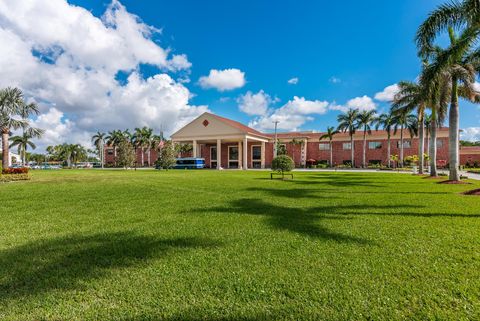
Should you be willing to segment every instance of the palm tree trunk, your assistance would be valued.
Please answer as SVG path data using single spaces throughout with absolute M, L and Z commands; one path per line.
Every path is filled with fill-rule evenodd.
M 151 165 L 151 148 L 148 148 L 148 167 L 152 166 Z
M 403 125 L 401 126 L 400 141 L 400 150 L 399 167 L 403 168 L 403 162 L 404 156 L 403 158 L 404 153 L 404 149 L 403 132 Z
M 423 155 L 424 151 L 424 126 L 423 113 L 419 113 L 418 119 L 418 123 L 419 129 L 418 127 L 419 141 L 419 153 L 418 151 L 419 168 L 418 173 L 423 175 L 424 171 L 424 159 Z
M 141 167 L 144 167 L 144 149 L 143 147 L 139 150 L 141 150 Z
M 434 177 L 437 176 L 437 162 L 436 158 L 437 152 L 436 139 L 437 141 L 436 134 L 436 120 L 432 120 L 431 132 L 430 139 L 430 146 L 429 144 L 430 150 L 430 176 Z
M 365 168 L 366 168 L 366 131 L 364 128 L 363 146 L 363 150 L 362 167 Z
M 354 162 L 354 143 L 353 134 L 350 134 L 351 142 L 351 165 L 353 169 L 355 165 Z
M 391 168 L 391 140 L 390 133 L 388 133 L 387 140 L 387 160 L 388 168 Z
M 431 129 L 430 128 L 426 128 L 426 145 L 427 143 L 426 149 L 426 153 L 429 158 L 430 156 L 430 147 L 429 134 Z
M 330 167 L 333 168 L 333 151 L 332 142 L 330 139 Z
M 460 181 L 459 166 L 459 116 L 458 93 L 458 85 L 457 80 L 454 76 L 452 79 L 452 93 L 450 109 L 449 114 L 449 168 L 450 172 L 449 176 L 449 180 L 456 181 Z
M 117 165 L 117 147 L 116 145 L 112 146 L 114 147 L 114 158 L 115 168 Z
M 3 169 L 7 169 L 9 166 L 9 129 L 7 128 L 3 128 L 2 131 L 2 167 Z
M 26 146 L 23 146 L 22 149 L 22 167 L 25 167 L 26 165 Z

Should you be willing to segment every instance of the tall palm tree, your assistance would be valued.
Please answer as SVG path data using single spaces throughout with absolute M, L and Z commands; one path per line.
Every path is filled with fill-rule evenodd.
M 351 159 L 352 167 L 356 166 L 355 165 L 354 160 L 354 140 L 353 136 L 358 128 L 358 121 L 357 123 L 359 113 L 358 110 L 353 109 L 349 109 L 346 113 L 338 115 L 337 120 L 339 123 L 337 129 L 339 131 L 346 132 L 348 131 L 350 137 L 351 151 Z
M 362 163 L 362 167 L 365 168 L 367 167 L 366 160 L 366 147 L 367 149 L 366 142 L 367 144 L 366 136 L 371 134 L 371 125 L 374 121 L 376 118 L 376 114 L 374 110 L 366 111 L 366 110 L 361 112 L 358 116 L 357 120 L 357 124 L 358 128 L 362 128 L 363 130 L 363 150 Z
M 104 147 L 106 135 L 107 134 L 99 131 L 97 131 L 97 133 L 92 136 L 92 141 L 98 152 L 99 157 L 101 162 L 101 167 L 104 168 Z
M 301 150 L 304 144 L 304 140 L 302 139 L 297 138 L 293 138 L 291 141 L 291 143 L 293 148 L 293 152 L 292 154 L 294 163 L 295 165 L 295 153 L 298 146 L 300 146 L 300 148 Z
M 22 167 L 26 165 L 26 156 L 28 147 L 30 147 L 35 150 L 36 146 L 31 140 L 34 137 L 28 133 L 23 133 L 22 135 L 18 135 L 10 137 L 11 143 L 9 147 L 12 148 L 16 146 L 18 148 L 18 152 L 21 158 L 22 163 Z
M 402 81 L 398 83 L 399 90 L 397 94 L 396 94 L 392 103 L 392 107 L 395 112 L 399 110 L 404 109 L 407 114 L 415 110 L 417 111 L 417 118 L 419 141 L 418 147 L 419 167 L 419 174 L 424 174 L 424 160 L 423 156 L 424 152 L 424 123 L 425 111 L 429 102 L 429 94 L 428 89 L 421 80 L 421 75 L 419 83 L 415 83 L 407 81 Z
M 151 165 L 151 149 L 153 137 L 153 129 L 149 128 L 145 126 L 141 129 L 143 138 L 142 154 L 147 153 L 147 162 L 149 168 Z
M 136 158 L 137 150 L 140 149 L 141 153 L 141 165 L 143 168 L 144 164 L 144 147 L 146 144 L 144 132 L 143 128 L 136 128 L 134 129 L 134 133 L 132 136 L 132 144 L 134 145 L 135 151 L 135 160 Z
M 404 130 L 408 130 L 412 139 L 417 133 L 418 127 L 417 121 L 417 117 L 413 114 L 408 113 L 408 110 L 402 109 L 394 111 L 392 110 L 395 116 L 394 119 L 394 135 L 400 126 L 400 145 L 399 166 L 403 168 L 404 158 Z
M 332 142 L 334 135 L 335 135 L 339 132 L 333 127 L 327 127 L 327 131 L 321 136 L 320 136 L 319 140 L 321 141 L 324 139 L 328 139 L 329 141 L 330 160 L 330 167 L 333 167 L 333 149 Z
M 480 38 L 480 2 L 476 0 L 465 0 L 461 2 L 456 1 L 440 6 L 434 10 L 418 29 L 416 37 L 417 46 L 421 55 L 428 58 L 431 54 L 434 42 L 439 35 L 447 31 L 450 39 L 450 46 L 439 54 L 431 65 L 429 72 L 429 78 L 442 73 L 449 73 L 451 89 L 450 96 L 449 123 L 449 166 L 450 172 L 449 179 L 453 181 L 459 181 L 460 177 L 459 168 L 459 105 L 458 101 L 459 91 L 459 85 L 463 85 L 465 89 L 472 92 L 476 74 L 480 71 L 480 48 L 475 48 Z M 460 30 L 460 37 L 456 36 L 454 30 Z
M 388 113 L 384 113 L 378 116 L 376 120 L 375 121 L 375 129 L 378 131 L 380 127 L 387 133 L 387 165 L 390 169 L 391 165 L 391 134 L 394 129 L 396 120 L 395 121 L 395 116 L 390 112 Z
M 117 162 L 117 148 L 119 144 L 124 138 L 124 133 L 120 130 L 115 130 L 108 132 L 108 133 L 105 138 L 107 145 L 113 147 L 114 151 L 114 159 L 115 165 Z
M 429 137 L 431 129 L 432 123 L 432 115 L 430 114 L 426 114 L 424 118 L 424 122 L 425 136 L 426 147 L 423 153 L 424 155 L 425 153 L 428 157 L 430 156 L 429 145 L 430 147 Z
M 20 128 L 24 126 L 28 125 L 28 121 L 21 116 L 24 104 L 24 99 L 23 94 L 19 88 L 10 88 L 0 89 L 0 129 L 2 136 L 2 168 L 9 168 L 9 138 L 11 130 Z M 19 116 L 22 119 L 18 119 Z

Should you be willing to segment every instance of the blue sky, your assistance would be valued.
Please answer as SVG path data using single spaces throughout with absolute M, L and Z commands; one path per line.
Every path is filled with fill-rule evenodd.
M 261 90 L 281 100 L 274 106 L 280 106 L 294 96 L 331 101 L 342 104 L 355 97 L 366 95 L 372 97 L 378 92 L 400 80 L 414 80 L 419 71 L 419 65 L 413 40 L 417 27 L 431 10 L 443 1 L 421 1 L 415 0 L 393 1 L 274 1 L 144 1 L 122 0 L 129 11 L 141 17 L 148 24 L 163 29 L 159 41 L 187 55 L 193 65 L 191 75 L 192 82 L 187 85 L 196 96 L 191 101 L 196 104 L 206 104 L 216 113 L 248 123 L 251 117 L 238 111 L 236 97 L 248 91 L 257 92 Z M 247 84 L 242 88 L 223 93 L 212 89 L 203 91 L 196 83 L 197 79 L 212 69 L 237 68 L 245 72 Z M 303 125 L 303 129 L 323 130 L 326 126 L 334 124 L 337 112 L 328 112 Z M 478 108 L 462 103 L 462 127 L 479 126 Z M 108 2 L 82 0 L 72 2 L 90 9 L 100 16 Z M 293 77 L 299 77 L 298 85 L 290 85 L 286 82 Z M 380 110 L 387 108 L 387 104 L 378 101 Z M 339 79 L 339 83 L 331 83 L 333 78 Z M 221 97 L 229 97 L 228 102 Z
M 375 98 L 378 93 L 401 80 L 415 80 L 420 68 L 413 40 L 417 27 L 435 7 L 443 2 L 435 0 L 368 1 L 274 1 L 120 0 L 49 0 L 32 0 L 27 4 L 23 2 L 8 2 L 0 10 L 0 44 L 13 49 L 3 53 L 5 60 L 0 59 L 0 86 L 17 84 L 32 98 L 42 103 L 43 115 L 36 125 L 50 128 L 45 137 L 45 144 L 61 143 L 65 140 L 88 142 L 92 132 L 147 125 L 158 131 L 161 127 L 171 132 L 206 110 L 243 122 L 264 130 L 270 130 L 273 119 L 279 119 L 284 129 L 312 130 L 323 131 L 328 126 L 336 125 L 337 114 L 349 106 L 384 111 L 388 109 L 388 101 Z M 461 128 L 469 128 L 469 138 L 480 139 L 480 120 L 477 106 L 461 102 Z M 216 69 L 219 77 L 208 77 L 205 83 L 198 80 L 211 74 Z M 299 79 L 295 85 L 287 82 L 294 78 Z

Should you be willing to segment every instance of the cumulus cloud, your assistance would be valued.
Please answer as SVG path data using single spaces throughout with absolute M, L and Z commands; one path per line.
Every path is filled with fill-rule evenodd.
M 295 131 L 307 122 L 314 119 L 312 115 L 320 115 L 327 112 L 329 103 L 325 101 L 311 100 L 306 100 L 305 98 L 296 96 L 281 107 L 266 115 L 257 118 L 250 122 L 248 126 L 262 130 L 272 130 L 274 127 L 274 121 L 279 121 L 278 125 L 278 129 L 283 130 Z
M 299 80 L 299 78 L 297 77 L 293 77 L 295 78 L 292 78 L 288 80 L 288 84 L 290 84 L 294 85 L 298 84 Z
M 469 128 L 464 128 L 460 134 L 462 140 L 471 141 L 480 141 L 480 127 L 467 127 Z
M 33 1 L 0 1 L 0 46 L 2 50 L 0 57 L 0 87 L 17 86 L 23 89 L 27 94 L 42 102 L 42 111 L 47 114 L 38 118 L 35 124 L 48 130 L 44 140 L 52 142 L 68 136 L 80 138 L 98 129 L 106 131 L 116 128 L 129 128 L 146 125 L 155 128 L 162 126 L 166 132 L 171 132 L 206 110 L 207 106 L 191 106 L 188 101 L 192 95 L 182 83 L 186 81 L 191 64 L 185 54 L 171 54 L 171 50 L 162 48 L 152 38 L 161 31 L 142 22 L 140 18 L 128 12 L 119 1 L 113 0 L 102 17 L 97 17 L 82 7 L 71 5 L 65 0 Z M 159 73 L 146 79 L 138 72 L 140 66 L 145 64 L 158 68 Z M 166 73 L 183 72 L 178 82 Z M 128 76 L 120 83 L 117 79 L 119 72 Z
M 245 73 L 238 69 L 232 68 L 233 69 L 218 70 L 214 69 L 210 70 L 209 75 L 200 77 L 199 82 L 200 86 L 206 89 L 210 88 L 214 88 L 220 91 L 224 91 L 231 90 L 243 87 L 246 82 L 245 77 Z
M 388 102 L 393 101 L 395 95 L 399 92 L 399 88 L 397 84 L 393 84 L 393 85 L 388 86 L 382 91 L 375 94 L 374 98 L 379 101 L 381 101 Z
M 267 113 L 269 106 L 274 100 L 267 94 L 261 89 L 258 93 L 254 94 L 249 90 L 245 95 L 240 96 L 237 100 L 237 102 L 241 111 L 249 115 L 264 115 Z
M 346 107 L 350 109 L 357 109 L 360 111 L 367 111 L 376 109 L 376 105 L 371 98 L 365 95 L 364 96 L 351 99 L 347 102 Z

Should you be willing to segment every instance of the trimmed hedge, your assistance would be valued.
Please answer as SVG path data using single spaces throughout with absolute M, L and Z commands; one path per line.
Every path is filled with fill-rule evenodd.
M 11 174 L 15 175 L 24 174 L 28 174 L 29 170 L 29 168 L 25 167 L 21 167 L 23 168 L 7 168 L 2 170 L 2 174 Z
M 0 183 L 10 182 L 14 181 L 29 180 L 31 179 L 30 175 L 27 173 L 24 173 L 20 174 L 4 174 L 0 175 Z

